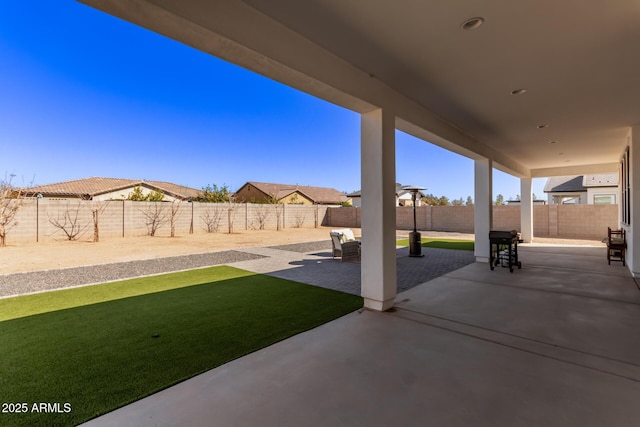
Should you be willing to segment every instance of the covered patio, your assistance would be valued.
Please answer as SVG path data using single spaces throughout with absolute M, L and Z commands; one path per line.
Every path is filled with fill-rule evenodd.
M 636 401 L 640 391 L 639 337 L 640 295 L 633 276 L 640 274 L 640 235 L 635 226 L 640 220 L 640 100 L 639 10 L 635 1 L 573 3 L 529 0 L 514 2 L 368 1 L 202 0 L 81 0 L 87 4 L 361 114 L 362 236 L 361 293 L 368 308 L 240 359 L 95 420 L 89 425 L 416 425 L 636 425 L 640 412 Z M 475 160 L 475 256 L 476 262 L 398 295 L 395 238 L 395 130 L 402 131 Z M 523 270 L 489 269 L 489 232 L 492 228 L 492 176 L 494 168 L 521 178 L 521 231 L 524 242 L 534 242 L 531 187 L 533 178 L 591 173 L 620 173 L 620 227 L 627 229 L 627 267 L 606 264 L 604 249 L 522 247 Z
M 634 151 L 639 142 L 640 92 L 640 58 L 636 55 L 640 14 L 635 1 L 593 1 L 586 5 L 531 0 L 507 3 L 494 0 L 480 4 L 474 1 L 449 2 L 404 0 L 399 2 L 350 1 L 220 0 L 212 3 L 198 0 L 80 0 L 106 12 L 361 114 L 362 227 L 363 231 L 362 290 L 366 308 L 383 311 L 392 307 L 396 298 L 395 233 L 395 133 L 396 129 L 475 160 L 474 221 L 477 261 L 488 262 L 493 199 L 492 176 L 494 168 L 520 178 L 521 218 L 519 229 L 525 242 L 535 241 L 532 217 L 532 178 L 597 173 L 620 173 L 620 227 L 626 228 L 628 240 L 627 263 L 632 274 L 640 273 L 640 251 L 633 250 L 640 238 L 633 225 L 640 220 L 640 158 Z
M 364 309 L 232 362 L 87 423 L 88 426 L 137 425 L 226 425 L 243 426 L 266 425 L 417 425 L 624 426 L 637 424 L 640 413 L 636 400 L 640 392 L 640 366 L 637 361 L 640 342 L 636 326 L 640 320 L 640 292 L 626 267 L 607 265 L 603 247 L 522 246 L 523 269 L 510 273 L 505 267 L 491 271 L 485 263 L 474 263 L 399 294 L 393 310 L 382 313 Z

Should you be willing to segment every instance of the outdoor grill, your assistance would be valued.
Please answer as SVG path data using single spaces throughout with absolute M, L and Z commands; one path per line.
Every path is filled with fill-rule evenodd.
M 519 234 L 514 230 L 510 231 L 490 231 L 489 235 L 490 245 L 490 266 L 491 270 L 500 264 L 504 267 L 508 267 L 511 273 L 512 272 L 515 265 L 519 270 L 522 266 L 521 262 L 518 259 L 518 250 Z

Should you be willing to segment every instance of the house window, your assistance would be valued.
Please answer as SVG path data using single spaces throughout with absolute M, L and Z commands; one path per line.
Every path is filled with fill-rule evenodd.
M 630 158 L 630 152 L 629 147 L 627 147 L 622 157 L 620 170 L 621 174 L 620 181 L 621 185 L 622 207 L 622 222 L 627 225 L 631 225 L 631 193 L 629 172 Z
M 615 195 L 613 194 L 596 194 L 598 195 L 594 195 L 594 199 L 593 203 L 596 204 L 615 204 Z
M 563 197 L 561 203 L 564 204 L 580 204 L 580 198 L 578 197 Z

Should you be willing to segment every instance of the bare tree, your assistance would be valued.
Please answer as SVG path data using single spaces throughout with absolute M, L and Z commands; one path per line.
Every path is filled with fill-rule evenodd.
M 175 200 L 171 202 L 170 211 L 170 235 L 171 237 L 175 237 L 175 221 L 176 223 L 177 214 L 179 210 L 181 205 L 179 200 Z
M 219 226 L 222 219 L 223 209 L 217 206 L 213 208 L 207 208 L 204 213 L 200 217 L 204 223 L 206 227 L 204 229 L 209 233 L 217 232 L 219 230 Z
M 302 227 L 304 224 L 306 218 L 306 214 L 298 212 L 295 217 L 294 228 L 302 228 Z
M 160 202 L 151 202 L 146 208 L 140 209 L 145 218 L 145 225 L 147 226 L 148 236 L 155 236 L 157 230 L 163 226 L 167 221 L 167 215 L 165 211 L 165 206 Z
M 236 201 L 234 196 L 229 196 L 229 203 L 227 208 L 228 222 L 228 233 L 231 234 L 233 233 L 234 214 L 237 208 Z
M 260 204 L 256 206 L 254 214 L 256 221 L 252 220 L 250 227 L 255 230 L 255 229 L 264 230 L 265 228 L 266 222 L 269 216 L 269 210 L 267 206 L 263 204 Z
M 68 241 L 74 241 L 80 238 L 88 230 L 90 223 L 83 224 L 79 217 L 79 214 L 82 206 L 80 201 L 73 207 L 68 203 L 66 204 L 66 208 L 60 215 L 60 213 L 55 217 L 49 216 L 49 222 L 57 229 L 54 233 L 59 231 L 63 231 Z
M 231 234 L 233 233 L 234 213 L 237 208 L 237 207 L 232 201 L 228 206 L 227 210 L 228 220 L 228 233 Z
M 14 175 L 9 175 L 8 180 L 6 173 L 4 180 L 0 180 L 0 247 L 6 247 L 6 238 L 7 232 L 18 224 L 15 217 L 19 209 L 23 204 L 24 194 L 22 190 L 14 188 L 12 184 L 12 179 Z
M 105 202 L 97 201 L 88 201 L 88 209 L 92 212 L 93 226 L 93 242 L 99 242 L 99 214 L 105 210 L 109 203 L 109 201 Z
M 274 205 L 276 218 L 276 231 L 280 231 L 282 227 L 281 226 L 282 221 L 281 220 L 284 209 L 284 205 L 280 202 L 276 202 Z
M 266 202 L 273 205 L 275 209 L 276 221 L 276 229 L 278 232 L 281 228 L 281 219 L 284 208 L 284 206 L 281 201 L 278 200 L 275 194 L 272 193 L 267 197 Z

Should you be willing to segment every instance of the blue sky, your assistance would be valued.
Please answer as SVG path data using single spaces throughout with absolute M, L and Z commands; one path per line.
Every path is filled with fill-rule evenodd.
M 283 85 L 71 0 L 38 2 L 38 14 L 30 2 L 3 2 L 0 24 L 0 175 L 15 174 L 14 184 L 44 184 L 93 176 L 162 180 L 198 188 L 210 184 L 227 185 L 234 191 L 247 181 L 259 181 L 333 187 L 348 192 L 360 189 L 359 143 L 359 115 Z M 397 182 L 427 187 L 426 192 L 452 199 L 473 195 L 473 161 L 398 132 L 396 144 Z M 503 194 L 506 200 L 519 194 L 519 180 L 497 171 L 494 177 L 494 195 Z M 544 180 L 534 180 L 534 193 L 541 198 Z

